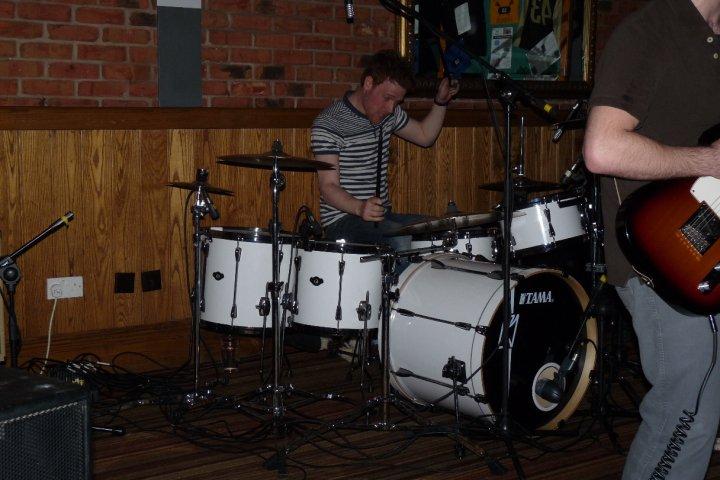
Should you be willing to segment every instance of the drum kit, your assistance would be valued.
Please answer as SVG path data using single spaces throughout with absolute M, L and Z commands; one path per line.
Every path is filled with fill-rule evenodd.
M 510 404 L 514 422 L 528 430 L 555 429 L 575 411 L 588 386 L 596 352 L 586 345 L 598 342 L 595 321 L 584 314 L 589 299 L 582 285 L 558 266 L 522 265 L 520 260 L 548 252 L 566 252 L 581 246 L 589 235 L 585 201 L 580 195 L 564 192 L 533 198 L 514 209 L 510 236 L 503 233 L 500 207 L 491 212 L 454 214 L 406 225 L 388 235 L 413 235 L 410 251 L 393 251 L 389 247 L 328 240 L 281 230 L 278 215 L 279 195 L 286 183 L 281 171 L 314 171 L 331 168 L 326 164 L 285 154 L 278 140 L 268 154 L 220 156 L 219 164 L 271 170 L 273 217 L 269 229 L 250 227 L 200 227 L 200 221 L 207 212 L 215 220 L 219 216 L 208 194 L 232 195 L 231 191 L 208 185 L 206 170 L 199 170 L 196 182 L 167 184 L 195 192 L 193 215 L 195 254 L 194 316 L 192 337 L 196 378 L 192 399 L 206 396 L 199 378 L 199 327 L 218 331 L 227 336 L 273 334 L 273 381 L 260 389 L 272 397 L 271 411 L 274 425 L 283 423 L 283 400 L 293 387 L 283 383 L 282 360 L 285 329 L 296 329 L 324 336 L 355 336 L 365 345 L 372 332 L 377 330 L 380 358 L 386 377 L 379 402 L 384 409 L 379 427 L 389 427 L 387 408 L 395 391 L 413 403 L 439 405 L 471 417 L 492 419 L 501 411 L 503 306 L 508 299 L 512 315 L 508 331 L 512 365 L 509 376 Z M 502 245 L 507 236 L 513 263 L 509 296 L 503 295 Z M 560 185 L 517 177 L 517 189 L 527 194 L 548 189 L 560 190 Z M 399 275 L 394 272 L 397 259 L 406 258 L 411 264 Z M 548 387 L 560 377 L 561 383 L 548 393 Z M 498 184 L 486 184 L 480 188 L 497 189 Z

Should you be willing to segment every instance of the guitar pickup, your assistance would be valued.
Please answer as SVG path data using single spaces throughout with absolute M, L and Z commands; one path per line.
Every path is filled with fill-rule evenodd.
M 697 290 L 702 293 L 706 294 L 713 290 L 720 282 L 720 263 L 718 263 L 706 276 L 697 286 Z

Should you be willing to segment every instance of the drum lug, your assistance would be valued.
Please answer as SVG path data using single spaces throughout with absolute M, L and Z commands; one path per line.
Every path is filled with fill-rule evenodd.
M 359 304 L 356 310 L 358 315 L 358 319 L 360 322 L 364 322 L 370 319 L 372 310 L 372 305 L 366 300 L 362 300 Z M 366 297 L 367 299 L 367 294 Z
M 388 296 L 389 300 L 393 301 L 397 301 L 399 297 L 399 291 L 400 290 L 396 289 L 393 291 L 389 292 Z
M 298 302 L 294 298 L 293 294 L 289 293 L 284 293 L 282 299 L 281 304 L 283 308 L 287 310 L 294 315 L 299 313 Z
M 268 298 L 269 297 L 262 297 L 259 299 L 259 303 L 254 307 L 258 310 L 260 316 L 266 317 L 265 316 L 269 315 L 270 311 L 270 302 Z

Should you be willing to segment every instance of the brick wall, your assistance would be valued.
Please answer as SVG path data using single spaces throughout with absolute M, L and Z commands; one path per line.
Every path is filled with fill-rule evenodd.
M 203 96 L 205 106 L 232 107 L 321 107 L 356 85 L 360 73 L 359 62 L 363 56 L 383 48 L 393 48 L 395 44 L 395 18 L 375 0 L 355 0 L 356 18 L 353 25 L 346 24 L 341 0 L 203 0 L 202 22 Z M 0 106 L 41 105 L 58 106 L 157 106 L 156 9 L 154 0 L 0 0 Z M 621 18 L 648 0 L 600 1 L 598 20 L 598 48 L 602 49 L 608 34 Z
M 327 105 L 330 99 L 337 98 L 359 81 L 361 70 L 358 66 L 363 56 L 383 48 L 395 48 L 395 18 L 376 1 L 355 0 L 355 22 L 351 25 L 346 23 L 343 2 L 339 0 L 208 0 L 203 13 L 203 93 L 206 104 L 210 106 L 271 107 L 319 107 Z
M 157 88 L 155 10 L 150 0 L 62 0 L 39 2 L 29 0 L 13 1 L 0 0 L 0 105 L 97 106 L 148 106 L 156 104 Z

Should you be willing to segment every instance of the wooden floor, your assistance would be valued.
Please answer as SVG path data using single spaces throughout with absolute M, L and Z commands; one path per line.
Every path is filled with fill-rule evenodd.
M 192 378 L 190 370 L 159 382 L 157 375 L 147 382 L 155 389 L 142 395 L 148 405 L 139 406 L 136 397 L 126 396 L 121 411 L 105 402 L 97 403 L 94 425 L 126 426 L 127 435 L 118 437 L 96 432 L 93 439 L 94 476 L 97 480 L 170 479 L 267 479 L 278 478 L 301 479 L 445 479 L 518 478 L 503 441 L 484 436 L 464 441 L 467 447 L 463 459 L 455 457 L 455 440 L 439 433 L 452 425 L 454 417 L 446 412 L 423 412 L 420 417 L 434 426 L 421 429 L 413 422 L 401 422 L 403 417 L 394 407 L 390 407 L 390 419 L 406 427 L 391 432 L 365 428 L 359 405 L 364 404 L 360 395 L 358 372 L 348 381 L 348 362 L 323 352 L 316 353 L 295 352 L 287 355 L 293 369 L 292 383 L 296 393 L 286 398 L 288 411 L 285 417 L 288 433 L 280 439 L 273 435 L 268 423 L 270 415 L 248 399 L 260 384 L 257 361 L 245 363 L 226 385 L 216 386 L 212 400 L 200 401 L 191 408 L 157 404 L 158 395 L 172 393 L 181 382 Z M 514 440 L 522 468 L 528 479 L 613 479 L 620 478 L 624 457 L 617 453 L 600 419 L 589 414 L 592 392 L 588 391 L 582 404 L 561 434 Z M 324 400 L 294 408 L 301 391 L 328 392 L 346 395 L 357 403 L 351 404 L 335 400 Z M 610 418 L 621 448 L 628 446 L 637 427 L 637 420 L 629 418 Z M 290 451 L 285 460 L 287 475 L 281 475 L 269 466 L 284 446 Z M 612 387 L 612 397 L 622 408 L 631 406 L 629 398 L 617 384 Z M 720 479 L 720 455 L 714 454 L 708 478 Z M 216 378 L 212 369 L 203 368 L 203 377 L 209 380 Z M 633 388 L 642 388 L 642 381 L 628 376 Z M 506 473 L 496 476 L 490 466 L 499 467 Z M 352 429 L 344 423 L 359 416 Z M 379 373 L 372 372 L 376 385 Z

